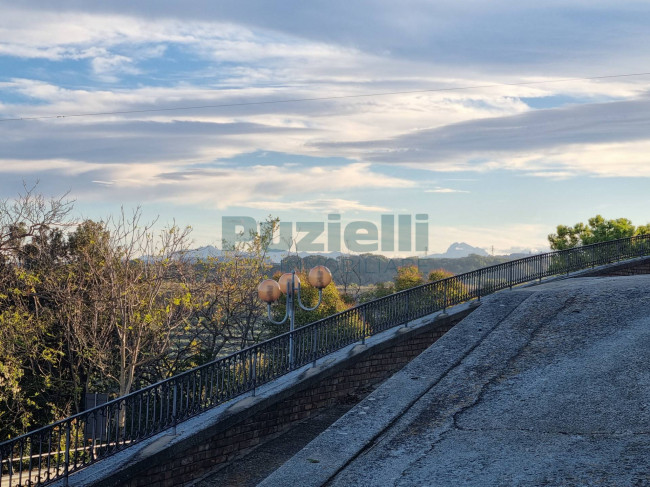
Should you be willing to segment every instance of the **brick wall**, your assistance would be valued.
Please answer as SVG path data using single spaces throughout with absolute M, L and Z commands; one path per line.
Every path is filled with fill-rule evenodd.
M 385 347 L 373 353 L 360 354 L 360 357 L 351 357 L 346 367 L 294 394 L 217 433 L 208 440 L 183 451 L 176 451 L 173 459 L 168 459 L 141 472 L 124 485 L 131 487 L 163 487 L 181 485 L 191 481 L 245 453 L 263 442 L 270 441 L 299 422 L 338 402 L 356 403 L 365 397 L 373 387 L 389 377 L 427 348 L 463 318 L 466 312 L 430 325 L 413 337 L 415 332 L 391 339 Z

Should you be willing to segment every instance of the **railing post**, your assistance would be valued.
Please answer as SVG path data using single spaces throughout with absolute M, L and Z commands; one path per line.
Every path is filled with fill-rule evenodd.
M 366 308 L 365 305 L 362 309 L 362 313 L 361 317 L 362 321 L 362 344 L 365 345 L 366 339 L 367 330 L 366 325 Z
M 406 320 L 404 326 L 405 328 L 408 327 L 409 317 L 409 295 L 410 295 L 409 291 L 406 291 Z
M 255 396 L 256 394 L 256 365 L 257 359 L 256 361 L 257 355 L 257 348 L 253 354 L 251 354 L 252 366 L 251 365 L 252 370 L 252 374 L 253 388 L 252 395 Z
M 565 251 L 565 258 L 564 258 L 566 270 L 566 275 L 569 275 L 569 251 Z
M 595 246 L 591 246 L 591 257 L 592 269 L 595 268 L 596 263 L 595 262 Z
M 71 432 L 71 424 L 69 420 L 66 424 L 66 443 L 65 448 L 64 469 L 64 486 L 66 487 L 68 486 L 69 468 L 70 454 Z M 20 461 L 22 462 L 22 458 Z
M 173 426 L 172 435 L 176 436 L 177 432 L 177 397 L 178 385 L 176 381 L 174 383 L 173 395 L 172 414 L 172 420 Z
M 447 302 L 448 296 L 448 285 L 449 281 L 448 280 L 444 281 L 445 285 L 444 284 L 443 301 L 443 314 L 446 313 Z
M 513 284 L 513 268 L 514 266 L 512 260 L 509 264 L 509 289 L 512 290 Z
M 479 303 L 481 299 L 481 294 L 482 284 L 481 282 L 482 278 L 482 274 L 481 270 L 479 270 L 478 275 L 478 287 L 477 291 L 478 299 Z
M 313 326 L 312 348 L 313 364 L 311 365 L 315 368 L 317 360 L 318 340 L 318 328 L 317 326 Z
M 289 312 L 290 327 L 289 336 L 289 370 L 293 369 L 294 361 L 294 338 L 295 316 L 295 311 L 293 297 L 293 288 L 290 292 L 287 302 L 290 307 Z M 290 284 L 293 286 L 293 279 Z

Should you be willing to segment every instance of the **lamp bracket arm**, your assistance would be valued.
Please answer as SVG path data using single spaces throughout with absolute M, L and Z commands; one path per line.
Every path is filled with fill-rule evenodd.
M 314 310 L 319 307 L 322 302 L 322 299 L 323 293 L 322 289 L 319 289 L 319 299 L 317 304 L 311 308 L 304 305 L 301 300 L 300 297 L 300 284 L 298 284 L 297 302 L 302 309 L 306 311 L 310 311 Z
M 267 310 L 268 320 L 272 323 L 278 325 L 284 324 L 286 321 L 289 315 L 289 305 L 288 301 L 285 310 L 285 314 L 281 321 L 275 321 L 272 317 L 271 307 L 271 303 L 267 303 Z

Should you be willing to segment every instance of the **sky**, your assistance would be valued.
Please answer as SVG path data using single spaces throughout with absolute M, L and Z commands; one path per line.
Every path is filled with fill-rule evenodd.
M 544 2 L 431 0 L 191 1 L 0 1 L 0 199 L 13 198 L 27 185 L 50 197 L 70 193 L 77 218 L 103 218 L 140 207 L 146 219 L 192 226 L 193 246 L 220 245 L 224 218 L 247 217 L 261 222 L 270 215 L 297 228 L 298 222 L 328 222 L 331 214 L 341 214 L 341 229 L 358 220 L 380 228 L 381 215 L 427 215 L 428 243 L 426 251 L 403 254 L 439 253 L 458 240 L 498 253 L 548 248 L 546 237 L 559 224 L 572 224 L 601 213 L 606 218 L 628 217 L 637 225 L 650 222 L 650 73 L 650 5 L 649 1 L 549 0 Z M 316 240 L 329 250 L 326 231 Z

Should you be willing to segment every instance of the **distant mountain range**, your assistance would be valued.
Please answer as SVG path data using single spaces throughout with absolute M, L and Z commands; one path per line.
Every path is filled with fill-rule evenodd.
M 489 256 L 490 254 L 485 249 L 472 246 L 464 242 L 456 242 L 451 244 L 445 253 L 431 254 L 424 258 L 463 258 L 473 254 L 481 256 Z M 510 257 L 514 259 L 528 256 L 533 254 L 537 254 L 550 251 L 547 249 L 538 249 L 519 247 L 511 247 L 511 248 L 501 252 L 499 255 Z
M 484 249 L 479 247 L 475 247 L 464 242 L 455 242 L 449 246 L 446 252 L 426 255 L 420 258 L 452 259 L 463 258 L 473 254 L 481 256 L 489 256 L 490 254 Z M 188 251 L 187 256 L 198 260 L 210 257 L 219 259 L 224 256 L 224 252 L 212 245 L 209 245 Z M 506 254 L 513 258 L 523 257 L 529 255 L 547 251 L 548 250 L 528 249 L 519 247 L 510 249 Z M 274 263 L 278 263 L 290 253 L 286 251 L 278 250 L 271 250 L 267 253 L 269 261 Z M 320 255 L 334 259 L 345 254 L 341 252 L 299 252 L 298 255 L 302 258 L 312 255 Z
M 462 242 L 455 242 L 451 244 L 445 253 L 431 254 L 426 256 L 426 258 L 461 258 L 466 257 L 472 254 L 483 256 L 487 256 L 490 254 L 485 250 L 478 247 L 474 247 L 466 243 Z
M 211 245 L 209 245 L 190 250 L 185 254 L 188 257 L 199 260 L 209 258 L 222 258 L 225 254 L 225 252 Z M 274 263 L 279 263 L 284 258 L 290 254 L 288 251 L 278 250 L 268 250 L 267 255 L 269 260 Z M 312 255 L 322 255 L 329 258 L 335 259 L 343 254 L 340 252 L 299 252 L 298 255 L 302 258 Z M 295 255 L 295 253 L 291 253 L 291 255 Z
M 196 260 L 205 259 L 209 257 L 218 258 L 224 255 L 223 251 L 211 245 L 207 245 L 209 246 L 200 247 L 196 249 L 189 250 L 185 255 L 188 257 L 198 259 Z

